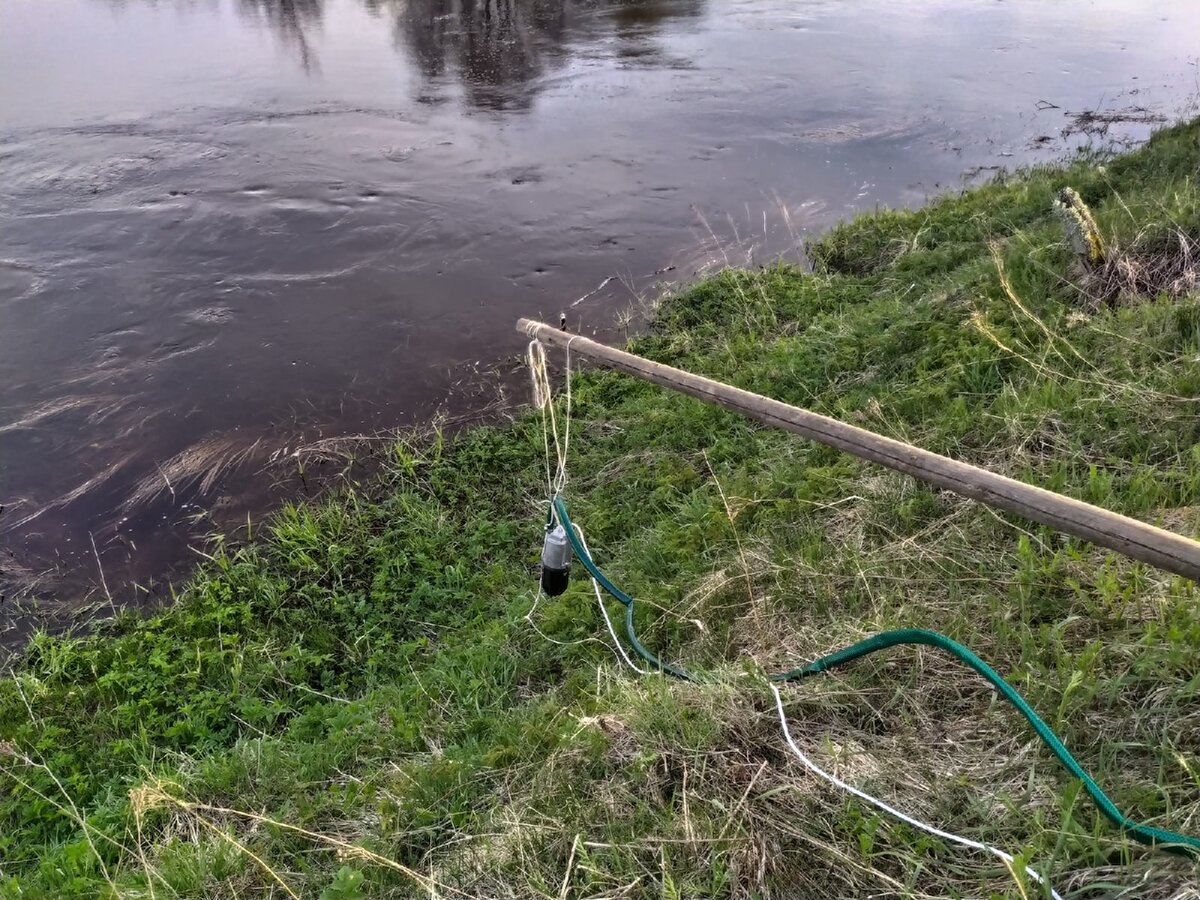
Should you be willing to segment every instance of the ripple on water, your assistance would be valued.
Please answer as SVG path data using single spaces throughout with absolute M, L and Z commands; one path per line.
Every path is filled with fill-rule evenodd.
M 231 320 L 234 314 L 231 308 L 219 306 L 211 306 L 193 310 L 187 314 L 187 320 L 201 324 L 222 324 Z
M 15 302 L 26 299 L 37 294 L 45 287 L 47 279 L 34 266 L 15 260 L 0 260 L 0 306 L 9 301 Z
M 271 199 L 268 205 L 270 209 L 283 212 L 299 212 L 323 215 L 332 212 L 342 212 L 346 207 L 346 202 L 312 196 L 279 196 Z

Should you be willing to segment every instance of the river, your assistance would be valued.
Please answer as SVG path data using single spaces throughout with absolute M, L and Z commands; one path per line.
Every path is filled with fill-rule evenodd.
M 1055 158 L 1080 145 L 1136 142 L 1159 120 L 1195 106 L 1200 3 L 1183 0 L 609 0 L 4 0 L 0 15 L 0 505 L 0 630 L 17 636 L 38 622 L 53 627 L 86 607 L 152 603 L 194 558 L 203 534 L 262 516 L 282 498 L 305 493 L 327 449 L 360 446 L 344 439 L 443 418 L 466 420 L 525 397 L 512 377 L 521 343 L 511 328 L 517 316 L 568 317 L 572 326 L 614 338 L 636 300 L 720 266 L 801 257 L 804 238 L 861 209 L 914 204 L 989 176 L 994 169 Z M 1124 121 L 1080 123 L 1074 116 L 1092 109 Z

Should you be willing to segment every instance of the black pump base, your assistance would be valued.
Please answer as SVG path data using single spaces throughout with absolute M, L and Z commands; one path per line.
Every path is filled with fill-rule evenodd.
M 543 591 L 547 596 L 554 597 L 558 596 L 565 592 L 569 584 L 570 576 L 570 569 L 554 569 L 543 567 L 541 577 L 541 586 Z

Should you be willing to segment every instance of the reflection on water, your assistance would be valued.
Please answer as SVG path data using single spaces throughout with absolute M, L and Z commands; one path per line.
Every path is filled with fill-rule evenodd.
M 521 349 L 511 325 L 518 316 L 569 317 L 575 327 L 603 330 L 643 292 L 656 293 L 664 276 L 688 279 L 716 264 L 764 262 L 858 208 L 910 204 L 963 184 L 967 173 L 1051 158 L 1095 136 L 1062 137 L 1070 111 L 1138 105 L 1169 113 L 1195 88 L 1194 43 L 1200 8 L 1193 0 L 1004 0 L 13 0 L 0 1 L 0 584 L 49 574 L 47 598 L 103 597 L 101 570 L 118 604 L 146 596 L 129 588 L 186 564 L 203 534 L 258 519 L 276 500 L 309 490 L 322 457 L 350 437 L 485 409 L 503 389 L 486 376 Z M 27 627 L 28 614 L 0 598 L 0 630 Z M 1103 140 L 1144 137 L 1145 124 L 1112 129 Z M 72 607 L 47 603 L 51 617 Z
M 435 82 L 450 73 L 462 81 L 468 101 L 474 106 L 499 110 L 528 109 L 538 90 L 537 80 L 549 70 L 565 65 L 575 44 L 615 37 L 618 55 L 651 56 L 655 30 L 667 20 L 702 15 L 705 0 L 479 0 L 365 0 L 371 8 L 394 17 L 397 36 L 411 51 L 409 57 L 428 80 Z
M 318 63 L 310 38 L 310 31 L 320 27 L 323 13 L 323 0 L 239 0 L 246 14 L 266 24 L 277 34 L 283 45 L 294 50 L 304 71 L 311 72 Z
M 499 110 L 528 108 L 536 91 L 535 80 L 549 67 L 557 66 L 565 57 L 570 3 L 550 0 L 403 0 L 389 3 L 381 0 L 366 0 L 371 7 L 394 18 L 397 38 L 409 48 L 411 61 L 428 81 L 436 81 L 451 73 L 461 80 L 471 105 Z
M 436 87 L 449 76 L 459 80 L 469 105 L 500 111 L 529 109 L 539 89 L 539 79 L 568 63 L 574 49 L 584 49 L 587 43 L 613 39 L 615 56 L 649 65 L 677 61 L 664 56 L 655 42 L 656 32 L 670 20 L 702 17 L 707 0 L 361 0 L 373 15 L 391 22 L 398 48 L 426 80 L 420 97 L 427 102 L 437 101 Z M 239 0 L 246 10 L 277 34 L 282 45 L 292 50 L 306 73 L 320 65 L 309 35 L 321 26 L 324 0 Z

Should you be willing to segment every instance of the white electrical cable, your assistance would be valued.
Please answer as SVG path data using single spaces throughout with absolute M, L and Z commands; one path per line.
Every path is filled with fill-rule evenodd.
M 617 635 L 615 628 L 607 611 L 603 598 L 600 586 L 594 576 L 591 580 L 597 603 L 608 628 L 613 644 L 624 663 L 635 672 L 642 675 L 656 674 L 635 664 L 625 650 L 623 645 Z M 572 522 L 573 527 L 585 551 L 591 556 L 583 531 L 578 525 Z
M 988 853 L 1000 859 L 1010 871 L 1015 871 L 1016 862 L 1012 856 L 1004 851 L 987 844 L 947 832 L 909 816 L 886 803 L 841 780 L 817 766 L 798 747 L 791 734 L 780 693 L 774 683 L 768 684 L 773 692 L 785 741 L 806 768 L 827 782 L 844 791 L 922 831 L 968 848 Z M 1031 866 L 1024 866 L 1024 873 L 1039 885 L 1047 885 L 1054 900 L 1062 900 L 1061 896 Z

